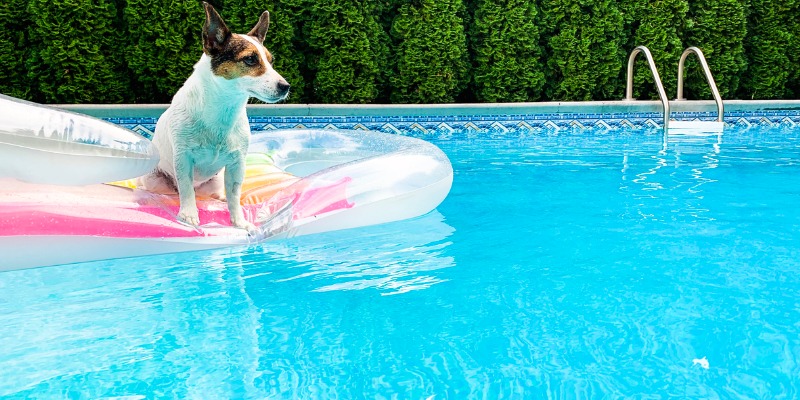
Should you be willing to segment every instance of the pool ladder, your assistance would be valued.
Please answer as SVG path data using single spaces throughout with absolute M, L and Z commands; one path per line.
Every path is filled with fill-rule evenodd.
M 668 99 L 650 51 L 646 46 L 637 46 L 631 53 L 629 57 L 627 69 L 627 75 L 626 94 L 625 101 L 634 101 L 632 83 L 633 85 L 633 68 L 636 57 L 639 53 L 643 53 L 647 60 L 655 82 L 663 108 L 664 114 L 664 132 L 666 133 L 670 128 L 670 122 L 673 122 L 673 129 L 690 129 L 699 127 L 721 132 L 723 125 L 724 108 L 723 103 L 715 82 L 702 51 L 696 47 L 689 47 L 684 50 L 680 58 L 678 68 L 678 80 L 677 95 L 675 101 L 683 101 L 687 100 L 683 96 L 683 73 L 685 61 L 688 56 L 693 53 L 697 56 L 699 60 L 717 106 L 718 116 L 716 121 L 710 124 L 706 121 L 670 121 L 670 103 Z

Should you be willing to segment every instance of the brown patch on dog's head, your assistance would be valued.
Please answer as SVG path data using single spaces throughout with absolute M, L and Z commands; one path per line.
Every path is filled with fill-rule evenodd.
M 212 72 L 216 75 L 229 79 L 235 79 L 247 75 L 257 77 L 267 72 L 267 68 L 256 45 L 240 35 L 234 34 L 228 41 L 224 49 L 217 53 L 211 56 L 211 60 Z M 262 48 L 266 54 L 267 62 L 270 62 L 272 57 L 266 50 Z
M 288 95 L 291 86 L 285 79 L 272 68 L 272 56 L 267 49 L 262 45 L 269 26 L 269 13 L 265 11 L 260 17 L 258 23 L 247 35 L 233 34 L 213 7 L 207 3 L 203 3 L 206 14 L 206 22 L 203 28 L 203 47 L 205 55 L 201 60 L 210 60 L 211 71 L 215 76 L 234 81 L 231 87 L 239 92 L 268 103 L 274 103 L 285 99 Z
M 247 35 L 232 34 L 220 16 L 210 4 L 203 2 L 206 13 L 206 22 L 203 29 L 203 41 L 204 51 L 211 59 L 212 72 L 216 75 L 229 79 L 234 79 L 244 76 L 260 76 L 267 72 L 268 66 L 264 63 L 272 63 L 273 56 L 262 44 L 269 25 L 269 13 L 265 11 L 253 29 Z

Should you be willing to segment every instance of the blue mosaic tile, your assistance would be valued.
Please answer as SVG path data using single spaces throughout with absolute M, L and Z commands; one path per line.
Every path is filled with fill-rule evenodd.
M 324 129 L 364 129 L 403 134 L 415 133 L 430 134 L 463 130 L 482 133 L 503 132 L 551 132 L 597 128 L 606 130 L 659 128 L 663 126 L 663 114 L 656 112 L 644 113 L 571 113 L 492 115 L 394 116 L 363 116 L 353 117 L 341 116 L 275 117 L 259 116 L 250 118 L 251 130 L 256 131 L 299 128 Z M 800 110 L 780 110 L 782 111 L 726 112 L 724 121 L 727 126 L 752 127 L 757 126 L 789 126 L 794 127 L 800 125 Z M 107 118 L 106 120 L 151 137 L 155 129 L 157 118 Z M 716 120 L 716 112 L 673 112 L 673 120 Z

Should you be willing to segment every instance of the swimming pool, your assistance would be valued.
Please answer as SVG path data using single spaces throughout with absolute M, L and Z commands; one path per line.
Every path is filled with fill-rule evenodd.
M 437 211 L 417 219 L 367 228 L 298 238 L 251 247 L 6 272 L 0 275 L 0 397 L 251 398 L 665 398 L 795 398 L 800 396 L 800 216 L 800 129 L 783 126 L 728 129 L 723 136 L 669 137 L 665 148 L 660 131 L 588 130 L 531 133 L 509 132 L 439 131 L 423 136 L 443 149 L 452 161 L 456 176 L 451 193 Z M 705 356 L 710 364 L 707 370 L 692 362 Z

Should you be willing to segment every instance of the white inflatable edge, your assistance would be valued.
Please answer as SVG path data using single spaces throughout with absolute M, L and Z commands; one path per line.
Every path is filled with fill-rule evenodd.
M 112 123 L 88 116 L 18 99 L 0 94 L 0 178 L 12 178 L 31 183 L 78 186 L 130 179 L 144 174 L 152 170 L 159 161 L 158 151 L 150 141 L 137 133 Z
M 206 241 L 201 238 L 191 242 L 185 241 L 177 241 L 166 238 L 140 239 L 136 238 L 116 238 L 89 236 L 55 236 L 8 236 L 0 237 L 0 249 L 14 249 L 13 253 L 4 255 L 3 260 L 0 264 L 0 272 L 21 269 L 94 261 L 192 251 L 203 250 L 234 246 L 231 242 L 222 243 L 218 240 Z M 41 250 L 48 249 L 47 253 Z

